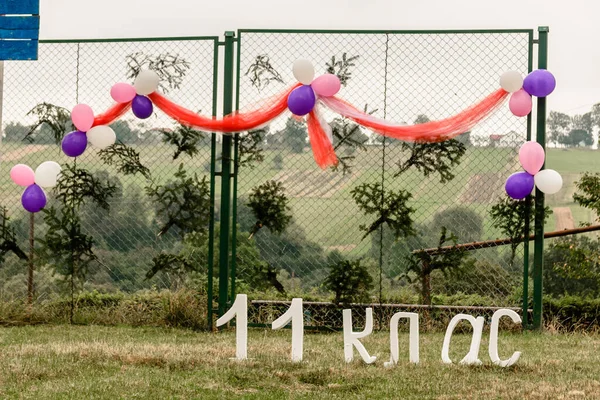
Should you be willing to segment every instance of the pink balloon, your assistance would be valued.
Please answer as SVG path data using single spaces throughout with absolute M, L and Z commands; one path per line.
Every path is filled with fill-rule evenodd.
M 133 100 L 136 95 L 136 91 L 133 85 L 126 83 L 117 83 L 112 86 L 110 93 L 112 98 L 118 103 L 127 103 Z
M 330 74 L 325 74 L 316 78 L 311 84 L 311 86 L 317 95 L 328 97 L 333 96 L 338 93 L 341 87 L 341 83 L 339 79 L 336 75 Z
M 29 166 L 22 164 L 17 164 L 12 168 L 10 172 L 10 176 L 14 183 L 18 184 L 17 185 L 26 187 L 31 185 L 35 183 L 35 174 L 33 170 Z
M 519 152 L 519 160 L 524 169 L 530 174 L 533 175 L 537 174 L 540 170 L 544 163 L 545 157 L 544 149 L 542 147 L 539 143 L 532 141 L 527 141 L 521 148 Z
M 522 89 L 511 95 L 509 102 L 509 109 L 515 116 L 522 117 L 527 115 L 531 112 L 532 108 L 532 100 L 530 95 Z
M 94 114 L 92 109 L 88 105 L 82 104 L 77 104 L 73 109 L 71 113 L 71 117 L 72 121 L 75 126 L 79 131 L 86 132 L 93 126 L 94 120 Z

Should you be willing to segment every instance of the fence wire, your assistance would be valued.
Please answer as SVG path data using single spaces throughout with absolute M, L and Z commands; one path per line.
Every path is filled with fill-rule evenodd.
M 23 189 L 10 181 L 9 172 L 14 164 L 25 163 L 34 169 L 42 162 L 51 160 L 63 165 L 75 162 L 62 153 L 45 125 L 35 131 L 32 142 L 23 140 L 28 128 L 38 120 L 30 111 L 38 104 L 47 103 L 70 110 L 78 103 L 89 104 L 97 115 L 113 105 L 109 90 L 116 82 L 132 82 L 131 67 L 139 64 L 148 69 L 150 61 L 177 59 L 183 73 L 180 80 L 170 85 L 164 81 L 161 88 L 172 99 L 183 106 L 210 115 L 213 111 L 213 91 L 216 38 L 186 38 L 159 40 L 130 40 L 39 43 L 39 60 L 32 62 L 6 62 L 4 72 L 3 132 L 0 181 L 2 185 L 1 205 L 7 207 L 9 216 L 17 228 L 17 237 L 20 247 L 28 252 L 29 216 L 21 207 L 20 198 Z M 159 237 L 154 205 L 144 191 L 151 182 L 162 183 L 171 180 L 181 163 L 191 173 L 196 173 L 201 177 L 210 175 L 210 139 L 207 134 L 198 154 L 192 157 L 182 154 L 175 160 L 173 147 L 163 143 L 162 129 L 176 130 L 174 122 L 158 111 L 147 120 L 139 120 L 129 113 L 113 126 L 119 141 L 131 146 L 140 153 L 140 162 L 150 169 L 151 181 L 141 176 L 125 176 L 117 172 L 115 167 L 106 165 L 101 160 L 96 149 L 89 147 L 83 155 L 77 158 L 77 165 L 99 176 L 108 177 L 119 189 L 110 202 L 110 213 L 86 203 L 80 208 L 83 231 L 94 238 L 94 251 L 98 259 L 89 272 L 81 288 L 90 291 L 131 293 L 148 288 L 172 288 L 175 280 L 167 274 L 160 273 L 146 280 L 146 272 L 150 269 L 153 257 L 162 251 L 169 251 L 178 246 L 177 239 L 168 235 Z M 5 261 L 0 272 L 2 277 L 0 287 L 4 299 L 22 300 L 27 297 L 26 263 L 11 255 Z M 37 259 L 35 263 L 35 299 L 42 300 L 57 297 L 66 292 L 61 276 Z M 35 217 L 36 238 L 43 237 L 45 229 L 42 212 Z M 54 204 L 50 197 L 49 206 Z
M 338 145 L 336 151 L 345 168 L 321 171 L 313 160 L 304 123 L 284 115 L 267 127 L 263 147 L 264 161 L 240 166 L 238 198 L 240 203 L 238 219 L 241 231 L 248 231 L 253 219 L 244 205 L 253 188 L 269 180 L 280 182 L 284 186 L 293 219 L 286 231 L 277 235 L 264 227 L 253 237 L 262 257 L 277 274 L 280 295 L 272 289 L 272 298 L 280 298 L 281 294 L 315 300 L 332 300 L 332 294 L 322 285 L 332 263 L 340 259 L 360 259 L 370 272 L 374 285 L 366 302 L 417 304 L 421 301 L 422 284 L 407 272 L 409 255 L 416 249 L 437 247 L 443 226 L 455 235 L 459 244 L 503 237 L 502 233 L 491 224 L 490 207 L 504 196 L 503 183 L 511 173 L 519 171 L 518 150 L 528 136 L 527 120 L 516 118 L 504 106 L 470 132 L 457 138 L 467 149 L 459 164 L 451 167 L 451 175 L 443 178 L 436 169 L 427 175 L 413 167 L 400 174 L 411 153 L 400 141 L 386 139 L 360 128 L 354 134 L 364 145 Z M 292 73 L 292 63 L 298 59 L 309 59 L 315 66 L 317 75 L 332 72 L 347 76 L 338 96 L 378 117 L 409 124 L 441 119 L 456 114 L 497 89 L 500 74 L 511 69 L 527 75 L 530 64 L 531 31 L 467 32 L 347 33 L 244 30 L 239 32 L 239 105 L 241 110 L 296 83 Z M 521 244 L 513 258 L 507 246 L 469 252 L 459 273 L 447 275 L 435 270 L 430 281 L 433 304 L 457 305 L 520 306 L 522 289 L 523 248 Z M 397 240 L 386 227 L 364 238 L 359 225 L 372 223 L 372 218 L 363 215 L 350 194 L 353 189 L 364 183 L 379 184 L 387 191 L 408 191 L 413 195 L 408 204 L 414 208 L 415 235 Z M 252 269 L 238 265 L 239 291 L 244 289 L 244 281 L 252 282 Z M 326 119 L 333 126 L 342 126 L 347 122 L 328 112 Z M 243 256 L 238 256 L 238 264 L 244 264 Z

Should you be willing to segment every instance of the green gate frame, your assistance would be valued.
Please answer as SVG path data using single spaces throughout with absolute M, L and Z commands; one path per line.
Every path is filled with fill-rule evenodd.
M 224 134 L 222 145 L 221 173 L 214 171 L 216 146 L 214 133 L 211 149 L 211 201 L 214 206 L 214 183 L 217 176 L 221 176 L 221 185 L 219 259 L 219 279 L 218 308 L 213 310 L 213 281 L 212 262 L 214 239 L 214 212 L 211 213 L 209 233 L 208 298 L 208 328 L 213 330 L 213 314 L 216 310 L 219 316 L 224 314 L 236 294 L 236 272 L 237 198 L 239 143 L 238 139 Z M 538 30 L 538 38 L 534 39 L 534 29 L 482 30 L 353 30 L 239 29 L 236 37 L 235 32 L 230 31 L 226 32 L 224 42 L 217 42 L 224 50 L 223 116 L 233 112 L 233 100 L 235 95 L 235 110 L 239 109 L 240 91 L 240 61 L 243 33 L 344 34 L 458 34 L 465 33 L 478 34 L 527 33 L 529 37 L 528 71 L 533 71 L 533 57 L 534 45 L 538 46 L 538 70 L 547 68 L 548 27 L 542 25 Z M 544 195 L 536 188 L 535 207 L 533 281 L 533 320 L 531 326 L 528 318 L 529 302 L 529 241 L 524 241 L 523 292 L 522 311 L 524 328 L 540 330 L 542 326 L 542 307 L 543 285 L 542 279 L 544 238 Z M 538 98 L 536 114 L 536 139 L 545 150 L 546 128 L 546 98 Z M 532 112 L 527 119 L 527 141 L 532 139 Z M 237 63 L 234 63 L 234 49 L 237 42 Z M 530 225 L 526 223 L 526 236 L 530 235 Z M 234 72 L 236 76 L 235 94 L 233 84 Z

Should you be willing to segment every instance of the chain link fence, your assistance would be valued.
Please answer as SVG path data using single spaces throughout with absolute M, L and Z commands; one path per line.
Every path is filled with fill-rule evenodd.
M 162 129 L 172 130 L 177 128 L 173 121 L 158 111 L 147 120 L 138 120 L 130 112 L 113 125 L 118 140 L 139 151 L 141 163 L 150 170 L 149 180 L 141 176 L 123 176 L 113 167 L 103 163 L 96 149 L 89 147 L 83 155 L 74 161 L 63 154 L 46 125 L 42 125 L 34 132 L 31 141 L 24 140 L 25 134 L 38 119 L 32 111 L 38 104 L 45 103 L 64 108 L 68 112 L 78 103 L 89 104 L 98 115 L 114 104 L 109 92 L 116 82 L 133 82 L 131 72 L 138 67 L 148 68 L 152 62 L 171 62 L 183 71 L 179 80 L 162 83 L 162 89 L 172 99 L 183 106 L 209 115 L 214 112 L 216 75 L 217 37 L 136 40 L 78 41 L 48 41 L 40 43 L 38 62 L 5 62 L 2 119 L 3 127 L 0 182 L 2 186 L 1 205 L 7 208 L 7 213 L 16 228 L 18 245 L 28 253 L 31 216 L 21 208 L 20 199 L 23 189 L 10 180 L 9 171 L 15 164 L 24 163 L 35 169 L 42 162 L 51 160 L 63 165 L 75 162 L 98 176 L 107 178 L 117 185 L 117 192 L 110 202 L 110 212 L 85 203 L 80 210 L 83 231 L 94 238 L 94 251 L 98 259 L 87 274 L 83 288 L 88 291 L 132 293 L 147 288 L 172 288 L 175 279 L 167 274 L 160 273 L 146 280 L 146 273 L 151 267 L 153 257 L 162 251 L 169 251 L 178 245 L 179 239 L 171 235 L 156 236 L 160 228 L 155 217 L 155 206 L 144 191 L 151 182 L 159 184 L 171 180 L 182 162 L 186 170 L 208 178 L 210 174 L 210 137 L 205 133 L 198 152 L 193 158 L 183 154 L 174 159 L 174 147 L 163 143 Z M 24 300 L 27 296 L 27 263 L 10 254 L 0 270 L 0 289 L 4 300 Z M 57 297 L 66 292 L 61 275 L 36 259 L 34 281 L 35 297 L 38 301 Z M 40 212 L 34 217 L 35 238 L 43 237 L 45 229 L 43 216 Z M 34 247 L 40 247 L 37 239 Z
M 292 224 L 280 235 L 263 228 L 254 237 L 261 256 L 277 274 L 279 292 L 272 290 L 272 297 L 301 296 L 308 300 L 327 301 L 333 298 L 323 285 L 331 264 L 340 259 L 360 259 L 371 275 L 374 283 L 368 302 L 419 304 L 423 282 L 407 279 L 408 258 L 414 250 L 438 247 L 443 226 L 457 237 L 457 244 L 504 237 L 492 224 L 490 208 L 504 196 L 503 182 L 511 173 L 519 171 L 518 149 L 528 136 L 529 127 L 526 119 L 515 118 L 505 106 L 471 131 L 457 138 L 466 150 L 460 161 L 451 167 L 447 176 L 438 170 L 424 171 L 427 167 L 402 169 L 413 154 L 410 145 L 358 128 L 330 113 L 325 116 L 331 125 L 351 134 L 354 143 L 333 142 L 342 165 L 335 170 L 320 170 L 313 160 L 304 123 L 285 115 L 273 122 L 265 131 L 263 162 L 240 166 L 238 179 L 239 221 L 241 232 L 248 232 L 253 221 L 244 205 L 252 188 L 269 180 L 281 182 L 289 199 Z M 317 75 L 332 71 L 347 76 L 338 96 L 378 117 L 409 124 L 441 119 L 456 114 L 498 88 L 499 77 L 505 71 L 516 70 L 526 75 L 531 67 L 532 31 L 412 32 L 387 33 L 241 30 L 239 34 L 239 107 L 243 109 L 296 83 L 292 73 L 292 63 L 298 59 L 309 59 L 315 66 Z M 432 272 L 430 283 L 434 304 L 454 305 L 517 306 L 521 304 L 523 260 L 522 244 L 513 259 L 509 246 L 471 251 L 463 261 L 459 274 Z M 364 215 L 353 200 L 352 190 L 363 184 L 379 184 L 385 191 L 409 191 L 416 235 L 396 240 L 389 229 L 378 230 L 366 237 L 359 226 L 372 223 L 372 218 Z M 243 267 L 244 260 L 238 249 L 238 292 L 244 292 L 244 282 L 252 282 L 251 269 Z

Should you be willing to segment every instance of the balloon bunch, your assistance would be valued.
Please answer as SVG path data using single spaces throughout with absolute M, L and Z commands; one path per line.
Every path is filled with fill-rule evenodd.
M 526 116 L 531 112 L 533 104 L 531 96 L 541 97 L 545 97 L 551 94 L 554 90 L 556 86 L 556 80 L 552 73 L 544 69 L 539 69 L 530 73 L 523 79 L 522 75 L 517 71 L 508 71 L 501 75 L 500 80 L 500 84 L 503 89 L 512 94 L 509 100 L 509 108 L 513 115 L 520 117 Z
M 510 197 L 516 200 L 521 200 L 530 195 L 535 185 L 541 192 L 547 194 L 556 194 L 562 187 L 563 181 L 561 176 L 557 171 L 550 169 L 541 170 L 544 163 L 545 157 L 544 150 L 540 144 L 532 141 L 527 141 L 521 148 L 519 152 L 519 160 L 525 171 L 512 174 L 507 180 L 505 186 L 505 190 Z
M 155 92 L 159 88 L 160 78 L 157 73 L 151 70 L 142 70 L 137 76 L 133 85 L 126 83 L 116 83 L 111 89 L 111 96 L 118 104 L 131 103 L 132 110 L 135 116 L 141 119 L 147 119 L 153 114 L 153 106 L 152 101 L 146 96 Z
M 88 105 L 82 104 L 78 104 L 73 109 L 71 113 L 72 124 L 76 127 L 77 131 L 71 132 L 64 136 L 61 145 L 63 152 L 70 157 L 77 157 L 83 154 L 87 147 L 88 141 L 96 148 L 103 149 L 115 143 L 116 139 L 116 135 L 112 128 L 107 125 L 100 125 L 94 126 L 95 119 L 93 111 Z
M 83 154 L 87 148 L 88 140 L 95 148 L 104 149 L 116 143 L 116 133 L 107 125 L 130 107 L 137 118 L 145 119 L 153 114 L 153 102 L 146 96 L 158 90 L 160 78 L 154 71 L 146 70 L 140 72 L 136 78 L 133 85 L 126 83 L 116 83 L 111 89 L 111 95 L 118 105 L 104 115 L 94 117 L 94 112 L 88 105 L 80 104 L 74 107 L 71 113 L 72 123 L 78 130 L 65 135 L 61 144 L 63 152 L 69 157 L 77 157 Z
M 22 164 L 18 164 L 13 167 L 10 172 L 10 176 L 14 183 L 20 186 L 26 187 L 22 195 L 21 200 L 24 209 L 32 213 L 38 212 L 46 206 L 47 202 L 47 198 L 43 188 L 47 188 L 54 187 L 57 183 L 61 168 L 59 164 L 53 161 L 46 161 L 39 165 L 34 172 L 29 166 Z
M 291 91 L 287 99 L 287 104 L 289 109 L 294 115 L 301 116 L 309 114 L 314 108 L 316 104 L 318 96 L 327 97 L 335 96 L 339 91 L 341 87 L 340 79 L 335 75 L 329 73 L 320 76 L 315 79 L 315 68 L 309 60 L 299 59 L 293 65 L 293 75 L 302 85 L 297 87 Z

